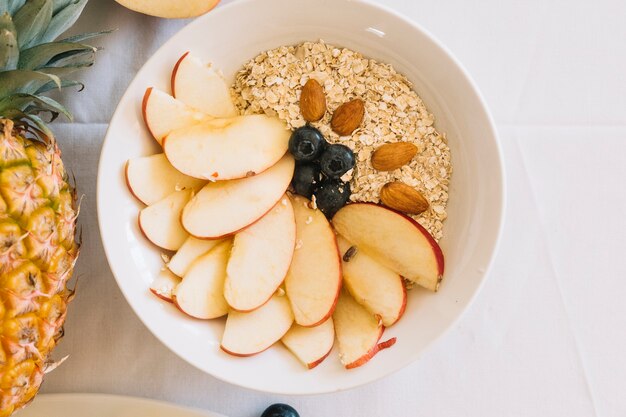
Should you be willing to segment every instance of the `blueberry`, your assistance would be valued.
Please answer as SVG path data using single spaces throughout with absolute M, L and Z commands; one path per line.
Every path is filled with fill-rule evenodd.
M 339 144 L 332 144 L 322 154 L 320 158 L 320 164 L 322 172 L 330 178 L 338 178 L 354 167 L 355 161 L 354 152 L 346 146 Z
M 307 125 L 296 129 L 292 134 L 289 141 L 289 151 L 297 161 L 307 162 L 312 161 L 319 157 L 319 156 L 325 148 L 327 143 L 322 134 L 318 129 Z
M 310 199 L 314 190 L 320 182 L 321 178 L 319 165 L 312 163 L 298 163 L 296 166 L 292 183 L 293 188 L 297 194 L 304 196 Z
M 268 407 L 263 413 L 260 417 L 300 417 L 297 411 L 292 407 L 288 405 L 284 404 L 276 403 L 278 404 L 273 404 Z
M 333 179 L 328 179 L 323 181 L 320 185 L 314 192 L 317 207 L 329 218 L 330 218 L 341 208 L 347 203 L 351 193 L 350 185 L 339 180 Z

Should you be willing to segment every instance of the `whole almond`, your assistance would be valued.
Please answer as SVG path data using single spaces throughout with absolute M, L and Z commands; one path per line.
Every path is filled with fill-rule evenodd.
M 382 188 L 380 194 L 381 202 L 386 206 L 404 213 L 413 214 L 419 214 L 425 211 L 429 208 L 429 203 L 421 193 L 413 188 L 401 182 L 393 182 L 385 184 Z
M 401 167 L 410 162 L 417 153 L 418 149 L 414 144 L 406 142 L 397 142 L 385 144 L 376 149 L 372 155 L 371 160 L 372 166 L 379 171 L 392 171 Z
M 301 112 L 305 120 L 309 122 L 313 122 L 322 119 L 326 111 L 326 98 L 322 87 L 315 79 L 309 79 L 302 89 L 300 100 L 300 106 Z
M 331 121 L 331 127 L 333 131 L 341 136 L 347 136 L 349 135 L 360 126 L 363 120 L 365 111 L 364 102 L 359 99 L 354 99 L 339 106 L 333 114 Z

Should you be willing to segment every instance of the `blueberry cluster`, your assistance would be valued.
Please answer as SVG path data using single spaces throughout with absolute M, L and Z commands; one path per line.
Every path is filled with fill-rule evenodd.
M 319 130 L 311 126 L 307 125 L 294 130 L 289 141 L 289 150 L 296 161 L 296 166 L 292 186 L 297 194 L 310 198 L 315 195 L 317 207 L 329 218 L 348 202 L 351 192 L 349 183 L 341 181 L 340 177 L 355 166 L 354 153 L 346 146 L 339 144 L 329 144 Z

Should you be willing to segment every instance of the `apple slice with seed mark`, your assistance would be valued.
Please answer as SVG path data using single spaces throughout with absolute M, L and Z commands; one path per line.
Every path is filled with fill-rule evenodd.
M 333 322 L 331 317 L 323 323 L 315 327 L 304 327 L 294 324 L 281 340 L 284 345 L 309 369 L 312 369 L 319 365 L 330 353 L 334 344 L 335 334 Z
M 164 92 L 155 88 L 151 87 L 146 90 L 142 103 L 142 114 L 146 125 L 149 131 L 156 141 L 161 145 L 163 138 L 173 131 L 182 128 L 202 122 L 208 121 L 214 118 L 187 105 Z
M 223 296 L 224 281 L 226 276 L 226 268 L 232 244 L 231 239 L 220 243 L 206 254 L 194 261 L 180 283 L 173 291 L 173 301 L 180 310 L 189 316 L 200 319 L 212 319 L 228 314 L 228 306 Z
M 129 0 L 116 0 L 116 2 L 129 9 L 143 14 L 165 18 L 189 18 L 199 16 L 208 12 L 218 4 L 219 0 Z
M 175 251 L 179 249 L 187 238 L 188 234 L 183 228 L 180 222 L 180 217 L 183 209 L 190 199 L 193 192 L 192 190 L 176 191 L 164 199 L 141 210 L 139 214 L 139 227 L 148 240 L 154 244 L 164 249 Z
M 170 163 L 181 172 L 192 177 L 214 181 L 235 179 L 247 177 L 261 173 L 279 161 L 287 151 L 290 132 L 282 120 L 264 115 L 246 115 L 206 122 L 175 130 L 163 139 L 163 149 Z
M 390 347 L 397 342 L 395 338 L 379 343 L 385 329 L 379 317 L 374 316 L 354 300 L 347 291 L 342 290 L 333 317 L 339 350 L 340 360 L 347 370 L 364 365 L 380 351 Z
M 371 313 L 381 317 L 383 323 L 387 328 L 397 322 L 405 311 L 407 294 L 401 276 L 376 261 L 365 253 L 359 251 L 355 245 L 356 251 L 348 260 L 347 255 L 343 255 L 342 266 L 344 286 L 358 303 L 362 305 Z M 353 245 L 341 236 L 336 236 L 341 254 L 345 254 Z
M 221 74 L 210 65 L 206 65 L 197 57 L 187 52 L 177 62 L 173 70 L 171 80 L 171 89 L 174 97 L 191 107 L 210 115 L 219 118 L 232 117 L 239 114 L 232 101 L 229 87 Z
M 444 272 L 444 258 L 440 247 L 428 232 L 416 221 L 400 213 L 372 203 L 354 203 L 344 207 L 337 212 L 332 220 L 335 230 L 353 244 L 379 262 L 405 278 L 432 291 L 437 291 Z
M 170 164 L 163 153 L 149 156 L 131 159 L 127 162 L 125 172 L 127 185 L 132 194 L 139 200 L 147 205 L 152 205 L 163 199 L 176 191 L 187 189 L 199 190 L 206 182 L 195 178 L 190 177 L 181 173 Z
M 186 240 L 169 262 L 167 266 L 171 272 L 180 277 L 183 277 L 193 262 L 201 256 L 205 254 L 219 244 L 224 241 L 224 239 L 210 240 L 201 240 L 190 236 Z
M 175 287 L 181 282 L 180 278 L 167 269 L 162 269 L 157 276 L 153 282 L 150 287 L 150 291 L 155 295 L 161 299 L 171 303 L 173 302 L 172 297 L 172 292 Z
M 217 239 L 237 232 L 252 224 L 264 215 L 281 199 L 292 179 L 294 168 L 294 159 L 289 155 L 285 155 L 278 163 L 262 173 L 251 177 L 236 180 L 211 182 L 205 185 L 198 193 L 185 207 L 182 214 L 182 225 L 192 236 L 203 239 Z
M 293 310 L 296 323 L 302 326 L 310 327 L 319 325 L 332 315 L 341 286 L 341 263 L 335 235 L 325 215 L 319 210 L 309 208 L 310 201 L 302 196 L 291 196 L 296 222 L 296 248 L 289 271 L 285 280 L 285 288 Z
M 240 311 L 251 311 L 263 305 L 276 291 L 283 281 L 291 263 L 295 246 L 296 234 L 296 228 L 293 208 L 287 196 L 284 196 L 271 210 L 254 224 L 235 235 L 233 248 L 228 265 L 225 286 L 225 297 L 232 309 Z
M 250 356 L 261 352 L 267 349 L 282 338 L 292 325 L 293 317 L 287 298 L 283 296 L 274 295 L 269 301 L 259 308 L 248 313 L 233 311 L 229 312 L 220 348 L 227 353 L 236 356 Z

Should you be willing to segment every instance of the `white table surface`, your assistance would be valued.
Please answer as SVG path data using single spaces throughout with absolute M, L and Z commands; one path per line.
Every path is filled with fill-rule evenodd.
M 385 0 L 387 4 L 417 21 L 445 43 L 467 67 L 483 92 L 498 124 L 507 168 L 509 197 L 502 245 L 489 278 L 476 302 L 456 327 L 410 367 L 369 386 L 337 394 L 299 398 L 271 396 L 236 388 L 203 374 L 168 351 L 146 329 L 125 302 L 109 270 L 101 244 L 96 219 L 96 169 L 101 145 L 108 121 L 123 91 L 146 59 L 187 22 L 158 20 L 129 12 L 109 0 L 92 0 L 76 29 L 93 30 L 116 27 L 120 30 L 97 43 L 104 46 L 96 66 L 83 76 L 87 84 L 86 92 L 71 95 L 68 102 L 76 117 L 75 125 L 55 124 L 66 160 L 78 179 L 81 192 L 85 194 L 81 214 L 84 242 L 78 267 L 79 293 L 69 312 L 66 336 L 56 355 L 72 354 L 68 362 L 47 377 L 43 392 L 98 392 L 149 397 L 212 410 L 235 417 L 256 417 L 271 402 L 284 401 L 296 406 L 303 417 L 324 416 L 563 416 L 626 416 L 626 197 L 626 2 L 619 0 L 586 1 L 578 0 L 480 0 Z

